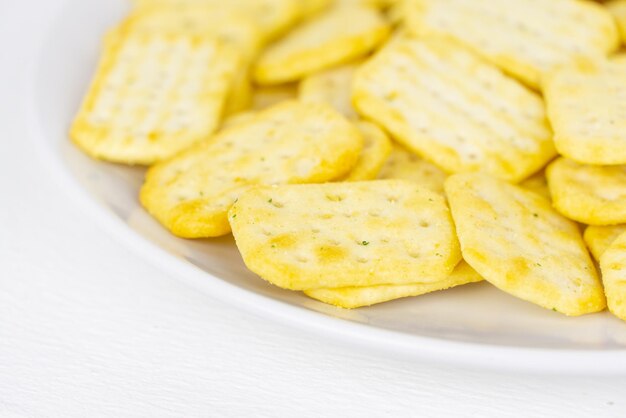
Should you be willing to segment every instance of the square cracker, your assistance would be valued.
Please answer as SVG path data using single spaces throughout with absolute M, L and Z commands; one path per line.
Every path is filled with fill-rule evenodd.
M 445 187 L 461 245 L 463 257 L 483 278 L 505 292 L 548 309 L 552 309 L 567 315 L 578 315 L 601 311 L 606 307 L 602 286 L 577 225 L 552 209 L 549 201 L 535 193 L 483 174 L 469 173 L 453 175 L 447 179 Z
M 237 245 L 247 266 L 264 279 L 282 288 L 296 290 L 414 283 L 417 278 L 437 282 L 446 279 L 460 260 L 460 254 L 452 220 L 443 196 L 408 182 L 390 181 L 335 183 L 254 188 L 242 195 L 228 214 Z
M 140 194 L 141 202 L 147 210 L 176 235 L 188 238 L 211 237 L 226 234 L 231 230 L 226 216 L 229 209 L 243 191 L 254 185 L 261 184 L 271 185 L 289 183 L 324 182 L 345 175 L 355 164 L 363 142 L 360 132 L 342 116 L 326 105 L 285 102 L 255 114 L 243 122 L 226 129 L 209 139 L 186 150 L 172 158 L 150 168 Z
M 401 298 L 420 296 L 431 292 L 443 290 L 470 283 L 478 282 L 484 280 L 466 262 L 461 261 L 447 278 L 441 281 L 424 283 L 418 282 L 410 284 L 398 285 L 383 285 L 364 287 L 349 287 L 333 289 L 325 289 L 305 290 L 304 293 L 311 298 L 316 299 L 325 303 L 348 309 L 352 309 L 381 303 Z
M 606 295 L 609 310 L 616 316 L 626 322 L 626 232 L 618 237 L 602 255 L 600 259 L 600 263 L 602 274 L 602 278 Z
M 259 58 L 253 73 L 253 78 L 258 84 L 265 85 L 279 84 L 299 80 L 308 75 L 355 59 L 368 53 L 385 40 L 389 33 L 389 26 L 380 13 L 370 7 L 335 7 L 307 21 L 267 48 Z
M 596 166 L 580 164 L 574 161 L 564 158 L 559 158 L 548 166 L 546 172 L 548 183 L 554 206 L 557 210 L 569 218 L 590 225 L 613 225 L 626 223 L 626 165 L 616 166 Z
M 596 62 L 582 61 L 554 72 L 545 79 L 543 87 L 549 118 L 553 128 L 555 145 L 560 154 L 581 163 L 600 165 L 626 164 L 626 59 L 622 58 Z
M 418 36 L 441 35 L 449 36 L 463 43 L 488 60 L 532 87 L 539 87 L 543 75 L 557 67 L 568 64 L 581 57 L 601 57 L 619 47 L 619 36 L 614 20 L 604 7 L 589 1 L 565 0 L 407 0 L 407 29 Z
M 150 164 L 162 160 L 195 143 L 207 138 L 218 126 L 224 104 L 240 63 L 239 54 L 210 37 L 177 33 L 136 32 L 121 29 L 108 37 L 95 77 L 70 131 L 72 140 L 87 153 L 93 157 L 116 162 L 135 164 Z
M 414 152 L 449 172 L 483 171 L 507 180 L 517 182 L 539 170 L 556 154 L 542 98 L 456 42 L 440 38 L 420 39 L 404 38 L 396 40 L 359 68 L 353 84 L 353 100 L 359 113 L 381 125 L 398 141 Z

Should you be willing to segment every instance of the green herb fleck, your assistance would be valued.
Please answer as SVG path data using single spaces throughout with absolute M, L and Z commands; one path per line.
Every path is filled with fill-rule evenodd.
M 535 262 L 536 266 L 541 267 L 542 267 L 541 263 L 536 263 Z
M 271 248 L 275 248 L 276 246 L 277 245 L 273 244 L 272 243 Z
M 558 312 L 558 310 L 554 307 L 551 309 L 555 312 Z
M 536 213 L 533 213 L 533 215 L 536 219 L 537 218 L 540 216 Z
M 232 217 L 232 218 L 236 218 L 237 214 L 233 214 Z
M 271 197 L 268 201 L 268 203 L 272 203 L 273 199 Z
M 366 241 L 363 241 L 359 244 L 365 246 L 369 245 L 370 242 Z

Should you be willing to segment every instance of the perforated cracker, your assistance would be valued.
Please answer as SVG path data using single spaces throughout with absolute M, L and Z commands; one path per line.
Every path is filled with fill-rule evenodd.
M 572 65 L 550 74 L 545 80 L 544 90 L 550 121 L 554 130 L 554 142 L 559 153 L 581 163 L 603 165 L 626 164 L 626 62 L 623 58 L 609 61 L 591 62 L 580 62 L 576 65 Z
M 412 284 L 398 285 L 383 285 L 364 287 L 349 287 L 334 289 L 305 290 L 304 293 L 311 298 L 319 300 L 325 303 L 348 309 L 352 309 L 381 303 L 402 298 L 420 296 L 431 292 L 443 290 L 462 285 L 482 281 L 483 279 L 466 263 L 462 260 L 447 278 L 441 281 L 430 283 L 423 283 L 417 282 Z
M 339 181 L 362 181 L 375 179 L 390 153 L 392 148 L 391 142 L 388 136 L 379 127 L 372 123 L 364 121 L 356 121 L 354 123 L 361 133 L 364 140 L 364 145 L 362 150 L 355 165 L 349 173 L 344 177 Z
M 614 225 L 626 222 L 626 165 L 618 166 L 594 166 L 580 164 L 568 159 L 561 158 L 549 165 L 546 172 L 550 190 L 555 208 L 570 219 L 591 225 Z
M 602 255 L 600 261 L 603 282 L 609 310 L 616 316 L 621 319 L 626 321 L 626 232 L 618 237 Z
M 602 255 L 621 234 L 626 233 L 626 225 L 617 225 L 613 226 L 588 226 L 585 230 L 584 235 L 584 239 L 591 253 L 596 260 L 599 261 Z
M 483 171 L 504 179 L 517 182 L 542 168 L 556 153 L 547 121 L 543 102 L 540 97 L 466 49 L 451 41 L 438 38 L 421 40 L 406 38 L 394 40 L 393 45 L 386 47 L 357 71 L 353 86 L 353 101 L 359 113 L 381 125 L 405 146 L 448 172 Z
M 409 180 L 436 192 L 443 193 L 444 189 L 443 185 L 447 177 L 446 173 L 436 166 L 413 153 L 398 145 L 394 145 L 391 153 L 381 169 L 378 176 L 379 179 L 398 179 Z
M 191 145 L 208 137 L 217 127 L 234 76 L 240 63 L 238 54 L 209 37 L 185 34 L 119 30 L 107 39 L 104 52 L 92 85 L 72 126 L 70 134 L 73 141 L 91 156 L 111 161 L 135 164 L 150 164 L 166 158 Z
M 354 74 L 360 63 L 353 63 L 329 69 L 310 75 L 301 81 L 299 87 L 299 99 L 306 102 L 318 102 L 327 103 L 331 105 L 345 116 L 351 119 L 357 119 L 358 115 L 352 104 L 352 81 Z
M 452 221 L 444 198 L 440 195 L 405 181 L 372 181 L 364 182 L 280 186 L 275 188 L 254 188 L 242 195 L 228 214 L 238 247 L 247 266 L 264 279 L 280 287 L 295 290 L 413 283 L 418 278 L 438 282 L 446 278 L 461 259 Z
M 535 193 L 483 174 L 470 173 L 451 176 L 446 180 L 445 188 L 453 215 L 464 258 L 483 278 L 513 296 L 568 315 L 579 315 L 603 310 L 606 306 L 602 287 L 577 225 L 552 209 L 549 201 Z
M 389 33 L 389 27 L 381 15 L 371 8 L 359 7 L 336 7 L 304 23 L 265 50 L 257 62 L 254 74 L 254 81 L 263 85 L 284 83 L 298 80 L 310 74 L 347 62 L 366 54 L 386 39 Z
M 230 231 L 226 212 L 243 191 L 256 184 L 275 184 L 329 181 L 345 174 L 353 167 L 362 146 L 362 139 L 359 131 L 342 116 L 326 105 L 287 102 L 258 113 L 250 120 L 223 131 L 214 137 L 191 148 L 169 160 L 154 166 L 148 171 L 140 196 L 142 203 L 147 210 L 176 235 L 189 238 L 208 237 L 223 235 Z
M 407 8 L 407 28 L 418 36 L 445 35 L 463 43 L 496 65 L 533 87 L 539 87 L 542 76 L 556 67 L 568 64 L 581 57 L 600 57 L 616 49 L 619 44 L 618 31 L 611 15 L 601 6 L 588 1 L 568 0 L 526 0 L 522 1 L 498 0 L 409 0 Z

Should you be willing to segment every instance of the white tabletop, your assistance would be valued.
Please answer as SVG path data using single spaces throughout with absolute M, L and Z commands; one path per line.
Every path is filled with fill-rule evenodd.
M 190 289 L 129 252 L 69 201 L 60 185 L 50 181 L 22 127 L 13 117 L 20 92 L 8 76 L 0 79 L 0 417 L 148 417 L 253 416 L 257 417 L 382 416 L 464 417 L 469 415 L 503 417 L 515 416 L 626 417 L 626 376 L 612 378 L 499 374 L 477 370 L 463 370 L 440 364 L 410 362 L 359 350 L 313 334 L 304 329 L 293 329 L 257 318 Z M 1 29 L 2 66 L 12 66 L 20 52 L 19 20 Z M 7 16 L 9 4 L 0 2 L 0 16 Z

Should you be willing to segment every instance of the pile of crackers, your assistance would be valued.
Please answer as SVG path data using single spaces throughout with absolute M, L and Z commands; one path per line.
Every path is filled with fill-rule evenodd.
M 144 208 L 175 235 L 191 239 L 233 234 L 247 268 L 271 283 L 344 308 L 355 308 L 485 280 L 510 295 L 568 316 L 609 310 L 626 321 L 626 56 L 617 53 L 626 35 L 626 0 L 616 0 L 606 4 L 584 0 L 134 0 L 130 14 L 106 35 L 96 75 L 71 128 L 71 139 L 91 157 L 117 163 L 149 166 L 139 197 Z

